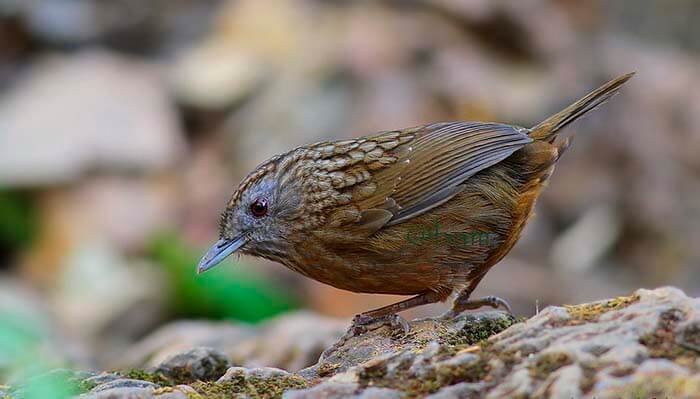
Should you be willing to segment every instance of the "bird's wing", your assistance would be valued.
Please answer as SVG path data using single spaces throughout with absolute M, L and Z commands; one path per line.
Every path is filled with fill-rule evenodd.
M 342 226 L 345 233 L 367 237 L 383 227 L 404 222 L 446 202 L 460 191 L 464 182 L 474 174 L 499 162 L 532 141 L 524 129 L 502 124 L 474 122 L 448 122 L 428 125 L 400 131 L 386 132 L 353 140 L 332 143 L 328 142 L 318 143 L 308 148 L 316 159 L 317 168 L 313 182 L 319 181 L 322 187 L 315 187 L 315 198 L 334 199 L 329 201 L 327 223 L 331 225 Z
M 366 224 L 369 231 L 403 222 L 426 212 L 444 203 L 460 192 L 465 181 L 476 173 L 500 162 L 525 145 L 532 141 L 523 129 L 503 124 L 474 122 L 449 122 L 424 126 L 414 133 L 414 138 L 388 153 L 397 158 L 393 166 L 377 170 L 373 175 L 372 182 L 383 188 L 364 202 L 362 217 L 358 222 L 359 226 Z
M 405 156 L 406 167 L 400 175 L 400 179 L 391 197 L 396 202 L 400 209 L 388 223 L 390 225 L 399 223 L 421 214 L 447 201 L 461 190 L 461 185 L 470 177 L 480 171 L 500 162 L 525 145 L 532 141 L 525 132 L 512 126 L 492 123 L 455 122 L 429 126 L 423 134 L 410 143 L 411 149 Z

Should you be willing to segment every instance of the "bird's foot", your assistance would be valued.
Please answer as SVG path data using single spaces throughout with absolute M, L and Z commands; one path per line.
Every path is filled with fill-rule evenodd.
M 472 310 L 487 306 L 491 307 L 495 309 L 504 308 L 508 313 L 513 314 L 510 304 L 505 300 L 496 296 L 487 296 L 475 299 L 461 300 L 459 298 L 456 299 L 451 310 L 445 313 L 442 317 L 445 318 L 453 318 L 467 310 Z
M 375 330 L 384 326 L 389 326 L 391 329 L 400 330 L 406 335 L 410 330 L 410 325 L 407 320 L 406 320 L 397 314 L 391 314 L 384 316 L 376 317 L 366 314 L 358 314 L 353 319 L 350 329 L 354 336 L 360 335 L 370 331 Z

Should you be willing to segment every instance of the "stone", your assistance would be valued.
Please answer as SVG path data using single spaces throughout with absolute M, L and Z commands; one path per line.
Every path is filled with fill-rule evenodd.
M 321 316 L 310 312 L 301 311 L 280 316 L 255 327 L 244 324 L 237 324 L 226 322 L 192 321 L 177 321 L 158 329 L 130 348 L 114 365 L 116 368 L 154 367 L 168 357 L 197 346 L 207 346 L 221 351 L 236 364 L 248 367 L 277 367 L 293 372 L 315 364 L 323 350 L 333 344 L 343 333 L 346 327 L 345 321 Z
M 177 354 L 195 347 L 208 347 L 217 349 L 226 353 L 228 358 L 234 358 L 228 350 L 238 345 L 247 339 L 255 336 L 255 329 L 247 325 L 224 322 L 185 320 L 180 320 L 162 326 L 128 348 L 126 352 L 112 362 L 113 367 L 123 369 L 132 368 L 155 367 L 167 359 Z
M 287 392 L 283 395 L 283 399 L 325 398 L 352 397 L 359 391 L 359 386 L 356 384 L 346 384 L 330 382 L 324 382 L 312 388 L 300 390 L 292 390 Z
M 161 363 L 155 370 L 155 374 L 160 374 L 170 379 L 179 383 L 187 383 L 197 381 L 214 381 L 223 375 L 231 364 L 225 354 L 213 348 L 199 347 L 173 356 Z
M 327 399 L 428 397 L 433 399 L 469 398 L 536 397 L 560 399 L 577 398 L 664 397 L 695 398 L 700 390 L 700 354 L 694 347 L 700 315 L 700 299 L 688 297 L 681 291 L 671 286 L 652 290 L 638 290 L 631 295 L 583 304 L 546 308 L 530 319 L 516 319 L 511 315 L 495 310 L 461 314 L 454 318 L 430 318 L 411 321 L 409 334 L 383 326 L 356 336 L 346 335 L 326 350 L 317 363 L 296 373 L 273 367 L 228 367 L 228 361 L 222 353 L 212 349 L 196 348 L 177 354 L 150 371 L 133 370 L 116 379 L 110 374 L 97 375 L 55 372 L 72 379 L 84 375 L 83 386 L 88 382 L 103 382 L 83 397 L 92 398 L 140 398 L 245 397 L 322 398 Z M 294 315 L 281 317 L 272 322 L 276 329 L 295 320 Z
M 278 317 L 263 324 L 258 333 L 253 337 L 227 349 L 226 352 L 230 354 L 233 359 L 248 367 L 271 366 L 282 368 L 291 371 L 298 371 L 316 363 L 324 349 L 332 345 L 343 333 L 347 327 L 346 321 L 325 317 L 306 311 L 299 311 Z
M 117 374 L 104 372 L 97 375 L 87 378 L 82 381 L 85 385 L 89 386 L 93 386 L 95 387 L 115 381 L 122 378 Z
M 437 392 L 428 396 L 429 399 L 456 399 L 475 398 L 479 398 L 480 393 L 484 388 L 484 383 L 463 383 L 465 382 L 442 388 Z
M 108 52 L 86 51 L 70 56 L 61 56 L 43 59 L 10 91 L 0 98 L 0 129 L 3 133 L 0 143 L 0 184 L 4 186 L 21 186 L 64 183 L 75 179 L 88 170 L 154 171 L 172 165 L 185 150 L 185 141 L 173 105 L 168 99 L 166 87 L 155 66 L 119 57 Z
M 154 388 L 150 387 L 118 387 L 102 391 L 83 395 L 82 394 L 81 399 L 150 399 L 154 398 L 153 391 L 154 393 Z
M 159 386 L 151 382 L 132 379 L 120 378 L 97 386 L 91 390 L 91 393 L 96 393 L 103 392 L 115 389 L 134 388 L 158 388 Z
M 250 369 L 243 367 L 231 367 L 226 372 L 217 382 L 219 383 L 232 381 L 238 378 L 248 379 L 249 378 L 268 379 L 286 377 L 290 376 L 291 374 L 284 370 L 270 367 L 254 368 Z

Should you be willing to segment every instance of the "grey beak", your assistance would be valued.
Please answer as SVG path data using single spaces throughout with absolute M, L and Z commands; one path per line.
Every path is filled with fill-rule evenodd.
M 216 242 L 207 252 L 198 265 L 197 270 L 198 273 L 202 273 L 214 267 L 224 260 L 227 257 L 235 252 L 243 246 L 248 241 L 244 235 L 235 239 L 231 240 L 222 239 Z

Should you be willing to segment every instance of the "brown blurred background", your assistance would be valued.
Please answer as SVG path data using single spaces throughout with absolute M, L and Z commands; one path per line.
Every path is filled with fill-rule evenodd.
M 700 295 L 700 87 L 700 3 L 689 0 L 548 1 L 438 0 L 389 1 L 255 0 L 0 0 L 0 369 L 11 362 L 15 338 L 40 337 L 44 355 L 96 364 L 168 321 L 183 318 L 232 319 L 254 322 L 297 307 L 343 318 L 398 299 L 394 297 L 350 294 L 301 277 L 279 265 L 248 258 L 233 260 L 210 274 L 196 276 L 195 265 L 204 248 L 216 239 L 219 212 L 242 177 L 267 157 L 309 142 L 347 137 L 441 120 L 488 120 L 530 126 L 608 79 L 630 71 L 639 72 L 618 97 L 568 130 L 577 134 L 572 147 L 558 167 L 516 249 L 484 279 L 476 294 L 494 294 L 509 299 L 518 314 L 529 315 L 549 304 L 569 303 L 625 294 L 638 287 L 679 286 L 692 295 Z M 408 316 L 435 315 L 442 310 L 440 306 L 420 308 Z

